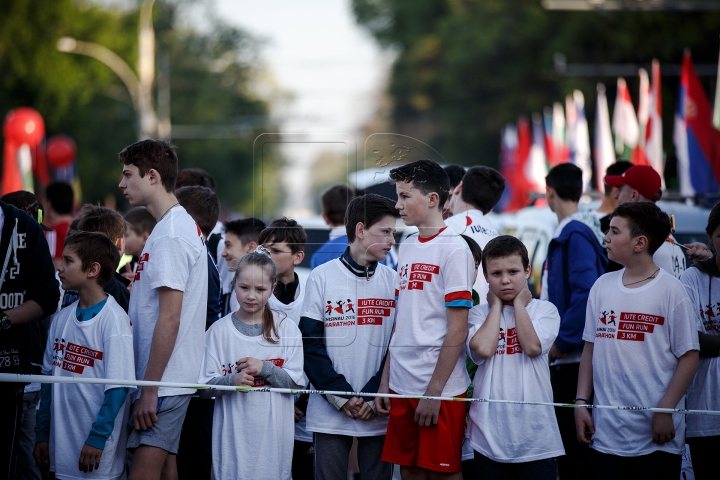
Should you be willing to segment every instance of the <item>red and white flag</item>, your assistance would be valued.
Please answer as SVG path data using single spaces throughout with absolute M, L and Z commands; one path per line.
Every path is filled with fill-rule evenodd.
M 652 75 L 648 107 L 649 116 L 645 134 L 645 152 L 648 163 L 660 176 L 662 180 L 664 190 L 664 158 L 662 144 L 662 114 L 661 91 L 661 75 L 659 62 L 653 59 L 651 75 Z
M 630 158 L 632 150 L 637 146 L 639 135 L 639 129 L 638 122 L 627 85 L 623 78 L 618 78 L 617 85 L 617 93 L 612 122 L 612 129 L 615 136 L 615 147 L 616 153 L 626 159 Z

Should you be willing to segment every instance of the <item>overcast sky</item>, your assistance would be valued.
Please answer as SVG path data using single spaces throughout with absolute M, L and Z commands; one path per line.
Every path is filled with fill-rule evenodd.
M 236 25 L 266 41 L 261 53 L 279 88 L 293 96 L 294 100 L 288 104 L 280 101 L 275 107 L 274 113 L 280 121 L 283 133 L 309 133 L 317 144 L 289 146 L 282 151 L 293 167 L 284 170 L 283 177 L 289 194 L 285 213 L 300 214 L 310 208 L 309 192 L 305 189 L 309 178 L 307 168 L 323 148 L 322 143 L 325 133 L 344 133 L 355 137 L 360 150 L 364 139 L 358 136 L 358 129 L 374 112 L 385 81 L 390 62 L 388 54 L 382 51 L 372 37 L 356 24 L 350 8 L 350 0 L 215 0 L 218 16 L 231 24 Z

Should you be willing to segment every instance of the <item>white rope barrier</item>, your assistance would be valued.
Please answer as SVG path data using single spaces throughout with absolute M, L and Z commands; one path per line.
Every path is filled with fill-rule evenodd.
M 676 409 L 640 406 L 585 405 L 545 402 L 536 402 L 474 398 L 460 398 L 433 396 L 424 396 L 393 394 L 320 390 L 296 389 L 269 387 L 258 387 L 214 385 L 183 383 L 142 381 L 56 376 L 11 374 L 0 373 L 0 382 L 23 383 L 59 383 L 82 384 L 107 384 L 123 386 L 150 387 L 183 388 L 200 390 L 207 389 L 242 392 L 268 392 L 286 394 L 312 394 L 344 396 L 421 399 L 445 401 L 490 403 L 557 407 L 568 408 L 586 408 L 610 410 L 701 415 L 720 415 L 720 411 Z

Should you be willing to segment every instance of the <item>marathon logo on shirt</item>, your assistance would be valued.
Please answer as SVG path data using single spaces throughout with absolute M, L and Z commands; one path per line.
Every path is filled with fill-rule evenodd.
M 134 281 L 136 281 L 140 280 L 141 274 L 141 273 L 144 269 L 144 267 L 145 263 L 149 261 L 149 253 L 143 253 L 140 257 L 137 264 L 135 278 L 134 276 Z
M 518 354 L 523 352 L 523 351 L 518 341 L 517 337 L 516 328 L 511 328 L 507 330 L 506 348 L 505 349 L 506 355 Z
M 83 374 L 85 367 L 93 368 L 96 361 L 102 361 L 103 357 L 103 352 L 69 342 L 65 345 L 65 341 L 63 338 L 59 344 L 55 338 L 54 349 L 57 348 L 58 354 L 54 356 L 53 364 L 69 372 L 79 374 Z
M 705 308 L 700 307 L 700 315 L 706 332 L 714 332 L 712 331 L 720 332 L 720 302 L 717 302 L 715 306 L 711 302 L 703 307 Z
M 646 335 L 651 334 L 655 331 L 656 327 L 664 325 L 665 321 L 665 317 L 650 314 L 630 312 L 622 312 L 617 316 L 613 310 L 606 311 L 602 310 L 599 318 L 600 322 L 596 329 L 596 338 L 615 338 L 619 340 L 644 342 Z
M 506 333 L 502 327 L 499 330 L 499 332 L 498 345 L 495 354 L 498 355 L 503 355 L 505 354 L 506 342 Z
M 253 383 L 253 387 L 257 387 L 270 386 L 270 383 L 264 379 L 260 378 L 255 378 Z M 268 359 L 264 360 L 272 363 L 277 367 L 282 367 L 284 364 L 284 359 L 276 358 L 272 359 Z
M 424 290 L 424 283 L 432 282 L 433 276 L 440 274 L 440 267 L 436 265 L 421 263 L 414 263 L 410 265 L 406 264 L 400 267 L 398 273 L 400 277 L 400 290 Z
M 366 299 L 358 299 L 358 314 L 357 325 L 383 325 L 383 319 L 391 317 L 392 309 L 395 309 L 395 300 L 389 299 L 368 298 Z
M 348 326 L 352 326 L 355 325 L 356 313 L 355 306 L 356 306 L 352 299 L 343 300 L 335 300 L 337 301 L 326 300 L 325 311 L 325 328 Z

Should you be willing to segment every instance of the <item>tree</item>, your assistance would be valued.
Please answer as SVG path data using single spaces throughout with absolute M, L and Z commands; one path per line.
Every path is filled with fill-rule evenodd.
M 562 77 L 553 70 L 553 57 L 556 52 L 564 53 L 569 63 L 629 63 L 648 64 L 655 57 L 663 64 L 679 64 L 685 47 L 691 48 L 695 62 L 717 62 L 718 43 L 712 40 L 720 29 L 720 14 L 715 12 L 616 12 L 610 13 L 546 11 L 537 0 L 353 0 L 353 8 L 357 21 L 371 32 L 381 44 L 396 51 L 398 55 L 393 67 L 389 90 L 394 102 L 392 117 L 396 132 L 411 135 L 416 131 L 427 132 L 427 138 L 420 138 L 439 150 L 451 163 L 496 165 L 499 157 L 499 132 L 506 123 L 515 121 L 520 114 L 529 114 L 564 98 L 576 87 L 584 92 L 591 124 L 596 102 L 596 84 L 601 81 L 606 84 L 611 102 L 615 92 L 615 78 Z M 665 151 L 672 151 L 671 134 L 678 78 L 663 77 L 663 114 Z M 638 78 L 627 78 L 632 93 L 637 103 Z M 713 88 L 708 80 L 708 92 Z
M 90 2 L 70 0 L 28 0 L 23 2 L 1 2 L 0 7 L 0 111 L 4 112 L 20 106 L 30 106 L 40 111 L 46 122 L 47 136 L 63 132 L 74 138 L 78 145 L 78 166 L 85 202 L 103 201 L 108 194 L 120 199 L 117 187 L 121 170 L 116 153 L 135 140 L 135 116 L 130 96 L 122 83 L 110 69 L 96 59 L 57 52 L 56 41 L 64 35 L 109 47 L 133 67 L 137 62 L 137 37 L 138 11 L 134 9 L 102 8 Z M 253 95 L 249 85 L 257 65 L 260 45 L 244 32 L 211 18 L 212 28 L 206 34 L 181 25 L 178 19 L 185 3 L 166 1 L 156 3 L 154 12 L 158 56 L 168 59 L 170 70 L 171 119 L 173 123 L 206 125 L 237 124 L 239 118 L 255 118 L 257 127 L 249 127 L 246 137 L 230 140 L 177 140 L 181 168 L 193 166 L 204 168 L 215 177 L 218 194 L 226 207 L 242 208 L 253 202 L 251 185 L 253 177 L 252 142 L 261 125 L 267 127 L 268 105 Z M 267 162 L 279 162 L 276 157 Z

